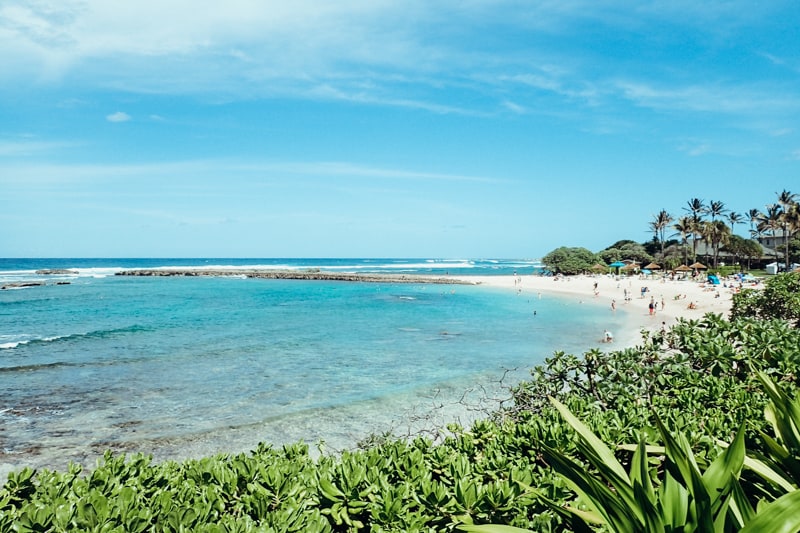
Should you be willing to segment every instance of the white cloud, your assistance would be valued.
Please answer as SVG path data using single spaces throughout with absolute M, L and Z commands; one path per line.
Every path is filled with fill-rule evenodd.
M 0 141 L 0 156 L 6 157 L 19 156 L 27 156 L 49 151 L 65 146 L 63 143 L 57 143 L 34 141 Z
M 527 112 L 526 108 L 511 101 L 506 100 L 502 104 L 503 107 L 512 112 L 516 114 L 524 114 Z
M 131 116 L 124 112 L 119 111 L 114 113 L 113 113 L 106 116 L 106 119 L 111 122 L 126 122 L 131 120 Z

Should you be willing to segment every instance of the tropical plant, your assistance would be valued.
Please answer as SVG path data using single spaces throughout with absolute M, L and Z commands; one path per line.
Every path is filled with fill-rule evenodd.
M 722 442 L 723 452 L 710 462 L 695 455 L 686 436 L 668 430 L 656 415 L 655 422 L 664 446 L 648 446 L 645 438 L 640 437 L 638 444 L 619 447 L 633 453 L 627 472 L 613 451 L 563 404 L 555 399 L 549 399 L 578 437 L 577 450 L 592 470 L 562 451 L 543 445 L 543 457 L 566 479 L 577 496 L 571 505 L 555 501 L 542 494 L 538 495 L 552 510 L 562 516 L 575 532 L 589 532 L 599 525 L 615 532 L 628 531 L 661 533 L 674 531 L 719 533 L 738 531 L 749 533 L 765 531 L 790 533 L 800 529 L 800 492 L 797 488 L 800 478 L 800 399 L 791 400 L 764 372 L 757 375 L 771 399 L 765 411 L 776 438 L 761 432 L 767 451 L 745 456 L 744 429 L 740 427 L 730 444 Z M 506 525 L 459 526 L 462 531 L 478 533 L 522 532 L 527 530 Z M 743 468 L 753 472 L 775 491 L 755 490 L 747 494 L 743 487 L 753 489 L 753 482 L 741 480 Z M 654 465 L 653 456 L 660 457 Z
M 701 215 L 705 213 L 707 209 L 706 205 L 702 199 L 694 198 L 687 201 L 687 206 L 683 209 L 690 213 L 691 224 L 689 226 L 690 233 L 692 237 L 693 247 L 693 261 L 697 261 L 697 246 L 698 238 L 702 236 L 702 219 Z
M 770 232 L 775 246 L 774 250 L 775 254 L 775 260 L 780 261 L 779 253 L 777 247 L 777 232 L 782 229 L 782 222 L 781 218 L 782 214 L 782 210 L 780 204 L 768 204 L 766 211 L 761 216 L 757 228 L 760 232 Z
M 673 217 L 663 208 L 658 214 L 654 215 L 653 221 L 651 221 L 650 226 L 654 233 L 655 238 L 660 242 L 661 248 L 661 252 L 660 257 L 663 262 L 664 255 L 665 233 L 667 229 L 673 221 Z
M 748 211 L 746 215 L 750 225 L 750 230 L 752 233 L 755 229 L 755 227 L 762 218 L 762 213 L 757 209 L 753 208 Z
M 711 217 L 711 221 L 715 221 L 717 216 L 721 216 L 728 212 L 723 201 L 710 201 L 706 207 L 703 212 Z
M 714 221 L 708 221 L 703 224 L 703 234 L 708 243 L 710 243 L 713 255 L 713 265 L 716 269 L 718 265 L 718 259 L 720 247 L 728 242 L 731 234 L 727 225 L 722 220 L 718 220 Z
M 674 235 L 679 237 L 684 251 L 684 264 L 688 263 L 687 250 L 689 236 L 693 235 L 695 225 L 693 220 L 689 217 L 680 217 L 672 227 L 677 231 Z
M 731 210 L 726 217 L 727 220 L 730 225 L 730 231 L 732 236 L 734 233 L 736 223 L 737 224 L 744 222 L 744 217 L 740 214 Z
M 787 321 L 800 328 L 800 273 L 782 273 L 766 280 L 763 290 L 749 289 L 744 289 L 738 293 L 733 295 L 731 314 L 732 319 L 743 317 L 754 317 L 762 319 L 779 319 Z
M 784 263 L 788 269 L 789 263 L 789 243 L 791 235 L 795 232 L 800 229 L 800 214 L 798 214 L 797 194 L 792 193 L 787 190 L 783 190 L 778 196 L 777 203 L 781 208 L 781 212 L 779 216 L 779 222 L 782 232 L 785 248 Z

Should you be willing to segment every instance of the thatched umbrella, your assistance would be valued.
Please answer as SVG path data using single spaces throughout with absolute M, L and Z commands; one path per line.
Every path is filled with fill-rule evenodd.
M 620 271 L 634 271 L 639 270 L 639 265 L 635 262 L 633 262 L 621 268 Z
M 692 268 L 688 266 L 685 265 L 681 265 L 672 270 L 675 272 L 691 272 L 692 270 Z
M 591 270 L 598 272 L 604 271 L 608 269 L 609 268 L 606 264 L 597 263 L 591 267 Z
M 647 265 L 643 268 L 650 270 L 657 270 L 661 269 L 660 265 L 657 264 L 653 262 L 652 262 Z
M 708 268 L 707 267 L 701 263 L 697 262 L 696 262 L 691 265 L 689 265 L 689 268 L 692 269 L 704 270 Z

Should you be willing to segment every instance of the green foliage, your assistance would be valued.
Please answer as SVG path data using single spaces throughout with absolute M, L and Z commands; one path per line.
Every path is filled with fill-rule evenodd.
M 790 322 L 800 328 L 800 273 L 783 273 L 767 279 L 763 290 L 745 289 L 734 295 L 730 318 L 751 317 L 766 319 L 782 319 Z
M 586 248 L 574 247 L 561 247 L 552 251 L 542 258 L 542 262 L 547 269 L 557 274 L 561 274 L 570 275 L 590 271 L 593 265 L 598 262 L 597 256 Z
M 643 265 L 653 261 L 653 255 L 649 253 L 645 245 L 628 240 L 623 240 L 618 242 L 598 253 L 599 257 L 608 263 L 629 259 L 637 262 Z

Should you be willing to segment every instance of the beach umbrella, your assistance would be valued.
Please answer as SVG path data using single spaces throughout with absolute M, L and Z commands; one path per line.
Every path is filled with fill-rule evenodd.
M 646 275 L 650 275 L 652 273 L 650 269 L 645 268 L 641 270 L 641 274 L 642 273 Z
M 633 262 L 621 268 L 621 271 L 635 271 L 639 269 L 639 265 L 637 263 Z
M 617 274 L 619 274 L 619 271 L 620 267 L 624 267 L 626 266 L 625 263 L 624 263 L 620 261 L 615 261 L 609 265 L 609 267 L 618 269 L 617 270 Z
M 699 269 L 697 270 L 707 269 L 707 267 L 701 263 L 697 262 L 694 263 L 687 268 L 694 269 Z
M 684 265 L 680 265 L 673 270 L 676 272 L 691 272 L 692 270 L 692 268 L 688 266 Z
M 591 267 L 591 270 L 600 272 L 605 270 L 609 267 L 604 264 L 598 263 Z
M 657 264 L 653 262 L 652 262 L 647 265 L 643 268 L 650 270 L 657 270 L 662 268 Z

